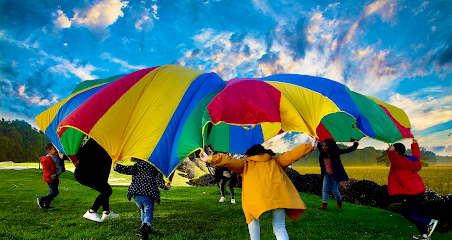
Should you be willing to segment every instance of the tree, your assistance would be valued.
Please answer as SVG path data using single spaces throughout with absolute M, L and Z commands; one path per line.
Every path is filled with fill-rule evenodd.
M 39 157 L 45 154 L 45 144 L 50 141 L 44 133 L 34 128 L 28 123 L 22 120 L 9 120 L 1 119 L 0 124 L 0 147 L 0 161 L 27 162 L 34 162 L 39 161 Z

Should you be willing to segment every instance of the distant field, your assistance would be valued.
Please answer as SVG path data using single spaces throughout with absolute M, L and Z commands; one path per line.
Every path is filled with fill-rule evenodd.
M 420 172 L 419 170 L 419 175 L 423 178 L 425 185 L 427 189 L 431 189 L 435 191 L 441 195 L 446 195 L 452 192 L 452 166 L 432 166 L 428 167 L 424 167 Z M 389 167 L 383 167 L 380 166 L 376 167 L 344 167 L 349 177 L 358 180 L 370 180 L 375 182 L 381 185 L 387 184 L 387 180 L 389 172 Z M 294 167 L 293 169 L 297 171 L 301 174 L 320 174 L 320 167 Z

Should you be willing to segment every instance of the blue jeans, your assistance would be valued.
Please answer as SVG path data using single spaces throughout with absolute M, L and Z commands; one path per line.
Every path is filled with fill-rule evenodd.
M 155 202 L 154 201 L 151 197 L 143 195 L 134 195 L 134 200 L 137 206 L 140 208 L 141 212 L 141 219 L 142 223 L 146 223 L 150 225 L 153 219 L 154 206 Z
M 273 231 L 275 235 L 277 240 L 287 240 L 289 239 L 287 231 L 285 227 L 285 221 L 286 209 L 282 208 L 278 208 L 278 209 L 271 210 L 273 218 L 272 222 L 273 226 Z M 260 226 L 259 221 L 260 220 L 252 218 L 255 219 L 249 224 L 248 225 L 250 237 L 251 240 L 260 240 Z
M 329 190 L 332 185 L 332 190 L 334 195 L 336 196 L 336 200 L 337 202 L 341 202 L 342 201 L 340 193 L 338 189 L 339 185 L 339 182 L 335 182 L 333 174 L 331 174 L 325 173 L 323 180 L 323 186 L 322 193 L 323 201 L 324 203 L 328 203 L 329 195 Z
M 41 197 L 41 201 L 42 201 L 44 206 L 49 206 L 52 201 L 59 193 L 58 187 L 59 183 L 59 179 L 58 178 L 54 180 L 53 183 L 48 183 L 48 185 L 50 190 L 48 194 L 43 197 Z

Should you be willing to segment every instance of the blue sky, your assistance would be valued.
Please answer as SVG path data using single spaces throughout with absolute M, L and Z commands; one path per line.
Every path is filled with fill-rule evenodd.
M 219 74 L 225 80 L 240 77 L 261 77 L 281 73 L 294 73 L 324 77 L 343 83 L 354 91 L 375 97 L 403 109 L 410 118 L 413 133 L 422 146 L 440 155 L 452 155 L 452 72 L 452 1 L 383 0 L 365 1 L 356 0 L 344 1 L 265 1 L 257 0 L 213 1 L 177 0 L 137 1 L 103 0 L 68 1 L 2 0 L 0 6 L 0 117 L 7 119 L 23 119 L 36 127 L 35 116 L 69 95 L 75 85 L 83 81 L 125 74 L 144 68 L 169 64 L 177 64 Z M 280 152 L 308 139 L 304 134 L 289 137 L 277 137 L 271 144 Z M 360 147 L 372 146 L 382 149 L 388 145 L 368 139 L 362 139 Z

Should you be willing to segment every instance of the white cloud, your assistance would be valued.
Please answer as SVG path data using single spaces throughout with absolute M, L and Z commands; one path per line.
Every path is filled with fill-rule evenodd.
M 353 59 L 357 60 L 362 61 L 360 60 L 366 59 L 374 52 L 375 48 L 370 45 L 368 45 L 366 49 L 363 49 L 361 48 L 357 50 L 352 50 L 352 57 L 356 57 Z
M 53 22 L 55 30 L 59 31 L 65 28 L 69 28 L 73 26 L 81 27 L 85 27 L 89 29 L 94 35 L 98 35 L 102 40 L 109 36 L 109 32 L 108 27 L 116 22 L 118 18 L 124 16 L 122 9 L 127 7 L 128 1 L 114 0 L 104 0 L 80 9 L 74 9 L 74 15 L 70 20 L 67 16 L 62 10 L 57 10 L 57 14 L 53 13 L 54 18 Z
M 18 95 L 24 100 L 34 105 L 41 106 L 48 106 L 48 105 L 57 103 L 57 101 L 58 99 L 54 97 L 52 102 L 50 102 L 46 99 L 42 99 L 42 97 L 37 96 L 31 97 L 26 93 L 27 88 L 25 84 L 24 84 L 20 86 L 19 87 L 17 90 Z
M 53 60 L 59 64 L 50 68 L 50 71 L 60 74 L 62 74 L 69 78 L 69 73 L 73 74 L 83 80 L 95 79 L 99 78 L 96 76 L 91 74 L 92 71 L 97 70 L 97 68 L 89 64 L 82 66 L 78 66 L 78 62 L 76 58 L 72 63 L 68 60 L 61 57 L 48 54 L 38 48 L 39 44 L 36 42 L 34 42 L 30 45 L 27 38 L 25 41 L 17 41 L 7 36 L 3 36 L 3 39 L 11 43 L 16 45 L 21 48 L 27 49 L 39 54 L 45 58 Z M 39 59 L 37 60 L 40 64 L 44 64 L 44 59 Z
M 310 142 L 311 140 L 310 136 L 307 134 L 298 134 L 293 138 L 289 140 L 287 140 L 283 137 L 288 133 L 284 133 L 279 135 L 278 135 L 268 140 L 261 145 L 265 147 L 265 148 L 270 149 L 274 152 L 277 153 L 283 153 L 289 151 L 290 151 L 297 146 L 301 144 Z
M 126 7 L 129 1 L 113 0 L 105 0 L 96 3 L 88 8 L 82 9 L 74 9 L 75 14 L 71 21 L 79 25 L 85 26 L 92 30 L 100 28 L 105 28 L 112 24 L 116 22 L 118 18 L 124 15 L 122 8 Z
M 18 92 L 20 96 L 24 96 L 25 86 L 26 85 L 23 85 L 19 87 Z
M 391 97 L 389 103 L 404 110 L 408 116 L 410 120 L 412 126 L 412 130 L 416 130 L 420 131 L 436 125 L 444 123 L 452 120 L 452 96 L 450 95 L 440 98 L 427 98 L 427 101 L 416 97 L 415 94 L 412 96 L 403 96 L 400 94 L 396 94 Z
M 57 10 L 57 17 L 53 22 L 55 28 L 59 29 L 70 28 L 71 26 L 71 22 L 66 15 L 62 10 Z
M 152 15 L 155 19 L 159 19 L 159 17 L 157 15 L 158 6 L 155 4 L 154 3 L 151 7 L 153 10 Z
M 384 10 L 387 5 L 387 4 L 391 2 L 390 0 L 378 0 L 374 2 L 365 7 L 365 15 L 368 16 L 372 14 L 381 11 L 379 10 Z
M 144 65 L 138 65 L 136 66 L 128 64 L 126 61 L 121 60 L 117 58 L 111 57 L 112 56 L 108 53 L 104 53 L 99 56 L 103 59 L 106 59 L 112 62 L 117 63 L 121 65 L 121 70 L 122 72 L 126 72 L 130 70 L 137 70 L 142 69 L 147 67 Z
M 154 24 L 154 19 L 159 19 L 158 15 L 157 17 L 158 11 L 158 5 L 154 4 L 149 8 L 145 6 L 146 2 L 142 1 L 140 5 L 133 5 L 131 8 L 131 12 L 130 10 L 131 17 L 129 17 L 130 20 L 135 21 L 135 28 L 140 31 L 145 31 L 145 32 L 149 31 L 153 28 Z
M 425 11 L 426 8 L 429 3 L 428 1 L 424 1 L 421 6 L 416 9 L 413 9 L 412 12 L 416 15 L 420 13 L 421 12 Z
M 440 151 L 434 151 L 436 155 L 447 156 L 452 156 L 452 134 L 450 137 L 449 135 L 452 131 L 452 126 L 451 128 L 429 134 L 425 136 L 423 136 L 419 138 L 418 139 L 420 145 L 426 147 L 428 151 L 429 150 L 432 151 L 434 147 L 440 146 L 444 146 L 445 148 Z

